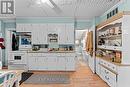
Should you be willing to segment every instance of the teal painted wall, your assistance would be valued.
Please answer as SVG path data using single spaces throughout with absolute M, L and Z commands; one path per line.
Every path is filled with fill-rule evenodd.
M 2 25 L 0 20 L 0 33 L 1 31 L 1 25 Z
M 86 29 L 90 28 L 91 24 L 91 21 L 79 20 L 77 20 L 75 24 L 76 24 L 75 28 L 78 29 Z
M 16 23 L 74 23 L 74 19 L 72 18 L 16 18 Z
M 125 0 L 124 9 L 126 11 L 130 11 L 130 0 Z
M 14 22 L 6 22 L 8 23 L 4 23 L 5 27 L 5 29 L 8 28 L 16 28 L 16 23 Z

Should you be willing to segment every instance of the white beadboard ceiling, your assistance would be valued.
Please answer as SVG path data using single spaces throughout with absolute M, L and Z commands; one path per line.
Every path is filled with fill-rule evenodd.
M 32 2 L 36 0 L 15 0 L 16 2 L 16 16 L 19 17 L 68 17 L 80 19 L 91 20 L 93 17 L 98 16 L 99 16 L 109 9 L 114 5 L 118 3 L 121 0 L 52 0 L 57 6 L 60 10 L 60 12 L 57 12 L 57 10 L 53 8 L 52 8 L 48 5 L 46 3 L 41 5 L 42 6 L 37 5 L 34 3 Z

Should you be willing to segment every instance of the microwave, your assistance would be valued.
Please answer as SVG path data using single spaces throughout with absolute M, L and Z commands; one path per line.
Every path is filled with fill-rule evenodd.
M 58 43 L 58 34 L 54 33 L 55 34 L 51 33 L 49 34 L 48 35 L 48 42 L 51 43 Z

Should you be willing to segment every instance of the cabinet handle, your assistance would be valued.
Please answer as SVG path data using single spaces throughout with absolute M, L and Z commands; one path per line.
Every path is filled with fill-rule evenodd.
M 109 72 L 108 73 L 105 69 L 105 73 L 108 74 Z
M 106 80 L 109 80 L 109 77 L 105 76 Z

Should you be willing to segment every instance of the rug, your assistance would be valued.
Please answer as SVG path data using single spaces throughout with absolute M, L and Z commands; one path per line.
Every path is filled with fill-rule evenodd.
M 69 84 L 70 82 L 70 78 L 68 74 L 34 74 L 32 75 L 23 83 L 28 84 Z
M 33 73 L 23 72 L 22 75 L 21 82 L 20 80 L 20 85 L 24 82 L 30 77 L 32 77 L 30 76 L 34 74 Z

